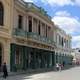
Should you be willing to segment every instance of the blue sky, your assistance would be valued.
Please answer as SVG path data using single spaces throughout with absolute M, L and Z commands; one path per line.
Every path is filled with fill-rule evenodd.
M 24 1 L 31 2 L 32 2 L 38 6 L 44 8 L 47 13 L 52 17 L 52 21 L 65 31 L 66 31 L 66 33 L 70 34 L 72 37 L 72 47 L 75 48 L 80 48 L 80 0 L 26 0 Z

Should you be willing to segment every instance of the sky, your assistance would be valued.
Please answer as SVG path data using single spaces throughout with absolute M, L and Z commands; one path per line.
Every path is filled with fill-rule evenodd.
M 52 21 L 65 31 L 66 33 L 71 35 L 72 37 L 72 48 L 80 48 L 80 0 L 23 0 L 27 2 L 32 2 L 36 5 L 43 8 L 46 12 L 47 10 L 48 16 L 49 14 L 52 18 Z

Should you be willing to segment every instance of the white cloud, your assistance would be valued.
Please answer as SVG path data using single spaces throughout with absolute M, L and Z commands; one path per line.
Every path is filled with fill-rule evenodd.
M 57 12 L 53 18 L 52 21 L 56 22 L 54 23 L 60 26 L 59 27 L 63 28 L 67 33 L 74 34 L 74 32 L 79 32 L 80 27 L 80 23 L 78 19 L 74 17 L 70 16 L 70 14 L 65 11 L 59 11 L 61 12 Z
M 73 39 L 73 42 L 78 41 L 80 41 L 80 35 L 76 36 L 75 36 L 71 39 Z
M 25 0 L 23 1 L 30 2 L 34 2 L 34 0 Z
M 72 41 L 74 44 L 72 45 L 74 49 L 75 48 L 80 48 L 80 35 L 76 36 L 73 36 Z
M 80 6 L 80 0 L 75 0 L 75 4 L 78 6 Z
M 80 48 L 80 40 L 78 43 L 77 41 L 75 45 L 71 45 L 74 47 L 71 48 Z
M 60 6 L 69 5 L 73 5 L 73 2 L 70 0 L 42 0 L 42 2 L 45 2 L 46 4 L 46 1 L 49 5 L 53 6 L 56 5 Z
M 65 11 L 58 11 L 60 12 L 56 12 L 55 15 L 56 16 L 70 16 L 71 14 Z
M 72 17 L 71 14 L 65 11 L 60 11 L 56 13 L 55 14 L 55 15 L 52 20 L 53 22 L 54 20 L 55 24 L 60 25 L 58 26 L 67 32 L 67 33 L 71 34 L 73 38 L 72 37 L 72 41 L 73 45 L 71 46 L 76 47 L 80 47 L 79 43 L 80 45 L 80 35 L 75 36 L 76 33 L 80 34 L 80 22 L 79 18 L 75 17 Z M 74 46 L 74 44 L 75 44 L 75 45 Z
M 71 5 L 75 5 L 80 6 L 80 0 L 40 0 L 41 2 L 45 4 L 49 4 L 51 6 L 58 6 Z M 38 2 L 38 0 L 25 0 L 23 1 L 30 2 Z

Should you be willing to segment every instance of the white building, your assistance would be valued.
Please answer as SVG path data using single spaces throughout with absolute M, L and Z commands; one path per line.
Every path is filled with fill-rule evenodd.
M 80 48 L 74 48 L 76 49 L 72 49 L 72 53 L 71 53 L 73 56 L 73 62 L 77 63 L 75 64 L 80 64 Z

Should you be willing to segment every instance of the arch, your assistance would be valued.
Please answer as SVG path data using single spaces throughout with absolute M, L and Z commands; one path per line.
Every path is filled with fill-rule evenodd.
M 3 26 L 4 22 L 4 7 L 1 1 L 0 4 L 0 26 Z

